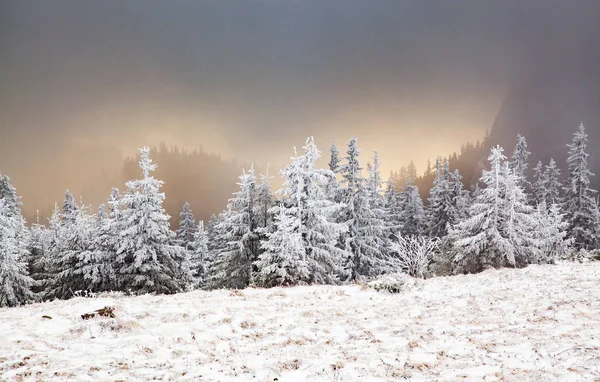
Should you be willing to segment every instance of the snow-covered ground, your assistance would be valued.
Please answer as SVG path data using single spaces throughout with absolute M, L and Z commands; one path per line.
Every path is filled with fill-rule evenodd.
M 417 287 L 399 294 L 378 292 L 359 286 L 327 286 L 204 292 L 200 291 L 172 296 L 161 296 L 81 298 L 0 310 L 0 380 L 176 380 L 227 381 L 233 380 L 292 381 L 418 380 L 589 381 L 600 380 L 600 262 L 584 264 L 567 264 L 487 271 L 481 274 L 425 280 Z M 79 315 L 107 305 L 115 306 L 117 318 L 95 318 L 84 322 Z

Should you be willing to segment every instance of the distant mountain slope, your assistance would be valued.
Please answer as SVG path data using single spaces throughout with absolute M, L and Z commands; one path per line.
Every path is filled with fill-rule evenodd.
M 568 62 L 548 63 L 543 62 L 519 76 L 512 85 L 495 120 L 490 136 L 491 144 L 499 144 L 505 148 L 506 155 L 510 156 L 516 140 L 516 135 L 520 133 L 526 137 L 532 154 L 530 168 L 534 167 L 538 160 L 546 162 L 553 156 L 564 173 L 567 150 L 566 144 L 570 143 L 572 136 L 579 124 L 583 122 L 589 134 L 590 167 L 600 178 L 600 113 L 600 65 L 595 65 L 594 61 L 586 61 L 580 58 Z M 600 184 L 597 178 L 594 183 Z

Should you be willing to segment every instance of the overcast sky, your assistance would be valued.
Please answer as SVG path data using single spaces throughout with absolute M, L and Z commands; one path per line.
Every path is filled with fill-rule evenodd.
M 364 152 L 379 148 L 385 170 L 396 168 L 413 158 L 421 171 L 427 158 L 459 149 L 461 143 L 477 140 L 489 129 L 512 82 L 544 61 L 576 54 L 598 38 L 599 1 L 423 1 L 322 1 L 247 1 L 20 1 L 2 0 L 0 10 L 0 169 L 43 159 L 47 166 L 76 160 L 75 156 L 87 150 L 108 158 L 132 154 L 134 147 L 164 141 L 190 148 L 198 147 L 247 161 L 283 163 L 308 135 L 314 135 L 323 152 L 334 138 L 341 145 L 352 136 L 357 136 Z

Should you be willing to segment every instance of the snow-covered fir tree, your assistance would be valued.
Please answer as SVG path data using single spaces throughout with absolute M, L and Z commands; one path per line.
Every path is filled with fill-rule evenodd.
M 529 262 L 535 250 L 533 238 L 533 231 L 535 227 L 530 208 L 526 204 L 526 199 L 523 190 L 519 185 L 519 176 L 514 174 L 505 160 L 501 147 L 494 147 L 489 157 L 491 169 L 483 171 L 480 181 L 487 187 L 480 190 L 469 211 L 469 217 L 452 227 L 449 233 L 449 239 L 452 243 L 454 254 L 454 273 L 477 272 L 493 267 L 513 266 L 522 266 Z
M 522 187 L 524 190 L 528 187 L 527 176 L 528 160 L 530 153 L 527 148 L 527 143 L 525 138 L 521 135 L 517 135 L 517 142 L 515 146 L 513 154 L 509 165 L 516 178 L 515 179 L 519 182 L 518 186 Z
M 325 191 L 328 180 L 334 174 L 329 170 L 315 168 L 315 164 L 320 155 L 313 138 L 309 136 L 303 149 L 303 154 L 292 158 L 292 163 L 281 170 L 281 174 L 285 181 L 280 193 L 282 197 L 281 205 L 273 210 L 279 214 L 279 209 L 286 209 L 285 215 L 295 216 L 299 222 L 297 227 L 305 253 L 303 258 L 308 268 L 308 278 L 303 281 L 312 284 L 330 284 L 336 281 L 339 271 L 339 264 L 345 252 L 336 246 L 341 234 L 346 231 L 346 226 L 342 223 L 335 222 L 334 218 L 339 217 L 343 206 L 329 199 Z
M 22 204 L 14 186 L 12 185 L 10 177 L 6 175 L 0 174 L 0 197 L 4 202 L 5 207 L 6 211 L 5 213 L 7 217 L 21 216 L 21 206 Z
M 268 164 L 264 174 L 260 174 L 259 177 L 260 182 L 257 186 L 256 197 L 255 213 L 259 228 L 268 228 L 271 224 L 271 217 L 270 210 L 274 203 L 274 197 L 271 188 L 271 182 L 273 177 L 269 175 L 269 166 Z
M 118 290 L 117 279 L 117 273 L 118 269 L 116 261 L 117 255 L 117 249 L 120 241 L 120 237 L 118 221 L 121 207 L 120 195 L 118 188 L 113 188 L 107 202 L 108 208 L 108 214 L 99 212 L 96 222 L 96 232 L 93 245 L 93 261 L 87 265 L 90 269 L 86 272 L 90 281 L 90 287 L 94 292 L 105 291 Z
M 494 266 L 515 265 L 512 249 L 508 241 L 501 233 L 503 216 L 502 215 L 505 180 L 503 161 L 507 158 L 502 154 L 503 149 L 499 147 L 494 147 L 488 159 L 491 166 L 490 170 L 484 170 L 480 180 L 486 185 L 475 198 L 469 213 L 470 217 L 452 227 L 449 233 L 449 237 L 452 243 L 454 252 L 454 273 L 461 273 L 465 272 L 474 273 Z
M 564 219 L 564 215 L 561 210 L 561 207 L 557 204 L 553 204 L 548 209 L 544 200 L 537 207 L 534 215 L 536 220 L 535 235 L 539 249 L 536 263 L 546 263 L 553 264 L 557 260 L 567 257 L 571 250 L 572 239 L 566 239 L 568 224 Z
M 240 178 L 240 189 L 228 203 L 227 210 L 222 213 L 220 222 L 216 227 L 216 238 L 222 244 L 216 250 L 215 257 L 209 267 L 206 283 L 206 287 L 211 289 L 223 287 L 237 289 L 241 289 L 253 284 L 253 264 L 258 257 L 260 244 L 257 229 L 257 220 L 255 215 L 256 181 L 253 166 L 248 172 L 244 171 Z
M 368 163 L 368 186 L 372 201 L 372 206 L 382 206 L 382 193 L 383 195 L 382 182 L 380 172 L 380 167 L 379 156 L 378 151 L 373 151 L 373 164 Z
M 519 177 L 512 172 L 507 163 L 500 147 L 494 147 L 489 157 L 490 169 L 483 171 L 480 181 L 487 186 L 478 193 L 470 209 L 468 217 L 451 228 L 449 234 L 449 239 L 452 244 L 454 273 L 477 272 L 493 267 L 512 266 L 522 266 L 530 260 L 535 250 L 533 235 L 535 227 L 530 208 L 526 204 L 525 194 L 519 184 Z
M 275 218 L 275 230 L 267 234 L 268 238 L 261 245 L 264 251 L 259 257 L 255 264 L 257 268 L 257 284 L 266 287 L 301 285 L 309 283 L 310 277 L 310 271 L 306 259 L 306 249 L 304 244 L 300 227 L 301 223 L 295 208 L 280 208 L 278 213 Z
M 453 191 L 450 184 L 450 176 L 446 158 L 444 167 L 442 170 L 441 158 L 436 158 L 436 171 L 433 186 L 430 191 L 429 204 L 427 210 L 427 229 L 429 236 L 440 238 L 446 236 L 447 232 L 447 226 L 451 221 L 454 208 Z
M 44 281 L 47 277 L 49 256 L 49 243 L 47 239 L 48 236 L 46 227 L 39 222 L 39 210 L 36 214 L 36 221 L 32 225 L 30 231 L 30 239 L 28 243 L 28 250 L 30 254 L 29 269 L 30 276 L 36 281 L 36 285 L 32 289 L 36 294 L 44 290 Z
M 595 248 L 598 244 L 598 238 L 595 233 L 594 226 L 595 207 L 594 198 L 596 191 L 590 187 L 590 178 L 594 174 L 589 170 L 587 160 L 589 155 L 586 151 L 588 137 L 583 122 L 574 134 L 572 143 L 568 145 L 569 149 L 567 162 L 568 168 L 568 178 L 564 187 L 565 197 L 564 210 L 566 214 L 566 218 L 569 223 L 568 233 L 568 237 L 574 240 L 574 246 L 578 249 L 582 248 L 587 249 Z
M 191 282 L 188 253 L 181 246 L 171 244 L 176 234 L 169 229 L 169 217 L 163 208 L 164 194 L 159 191 L 163 182 L 154 178 L 151 174 L 156 168 L 149 156 L 150 149 L 145 147 L 140 149 L 140 160 L 139 164 L 143 174 L 143 179 L 126 182 L 127 190 L 120 200 L 120 211 L 117 220 L 113 223 L 119 235 L 116 257 L 117 279 L 119 289 L 139 294 L 156 292 L 168 294 L 185 290 Z
M 403 192 L 400 197 L 400 223 L 401 225 L 400 234 L 404 236 L 408 236 L 412 235 L 419 236 L 426 233 L 427 225 L 427 220 L 422 200 L 417 186 L 412 184 L 412 179 L 408 178 Z
M 194 242 L 190 254 L 190 268 L 194 283 L 195 286 L 200 286 L 204 284 L 204 277 L 209 259 L 208 238 L 206 230 L 205 230 L 203 221 L 199 221 L 198 225 L 194 234 Z
M 339 156 L 339 151 L 333 142 L 329 148 L 330 154 L 330 160 L 328 165 L 330 172 L 328 175 L 325 191 L 327 198 L 333 202 L 340 203 L 342 198 L 339 180 L 338 179 L 338 175 L 341 170 L 341 160 Z
M 469 191 L 464 189 L 464 186 L 462 182 L 462 177 L 458 169 L 455 169 L 453 173 L 451 174 L 449 182 L 452 195 L 452 210 L 450 214 L 450 219 L 449 224 L 452 225 L 468 217 L 469 209 L 471 205 L 471 197 Z
M 400 220 L 401 214 L 398 198 L 392 178 L 389 178 L 387 182 L 383 198 L 386 221 L 387 228 L 389 237 L 398 236 L 401 226 Z
M 61 221 L 65 224 L 71 224 L 75 221 L 77 208 L 78 208 L 73 195 L 70 190 L 67 189 L 65 192 L 65 198 L 63 204 L 61 217 Z
M 20 223 L 17 216 L 13 216 L 7 202 L 4 198 L 0 198 L 0 307 L 8 307 L 21 305 L 34 300 L 35 296 L 31 289 L 36 283 L 29 275 L 27 262 L 29 255 L 25 242 L 20 240 L 18 231 Z
M 59 233 L 60 241 L 52 260 L 53 261 L 52 268 L 55 273 L 52 282 L 50 293 L 53 298 L 67 299 L 73 297 L 77 291 L 90 291 L 94 288 L 90 287 L 91 282 L 86 277 L 86 271 L 90 270 L 83 268 L 93 260 L 94 222 L 93 217 L 88 214 L 86 206 L 80 205 L 68 218 L 75 218 L 67 224 L 61 224 L 59 227 Z
M 538 256 L 535 238 L 536 221 L 533 214 L 534 210 L 527 202 L 527 197 L 521 185 L 525 184 L 522 180 L 522 175 L 516 173 L 509 167 L 509 163 L 504 163 L 503 176 L 505 177 L 504 182 L 504 197 L 502 213 L 504 217 L 502 221 L 502 233 L 507 238 L 512 249 L 512 256 L 514 259 L 514 264 L 519 267 L 523 267 L 530 263 L 535 262 Z M 509 258 L 509 264 L 513 261 Z
M 176 234 L 176 243 L 184 248 L 189 251 L 193 250 L 194 239 L 194 235 L 196 230 L 196 223 L 190 206 L 187 201 L 182 208 L 180 215 L 179 225 Z
M 370 206 L 370 193 L 366 180 L 360 179 L 357 185 L 357 189 L 352 201 L 351 209 L 349 214 L 350 218 L 346 223 L 348 226 L 348 234 L 346 240 L 346 250 L 350 253 L 345 268 L 349 280 L 354 280 L 361 276 L 372 276 L 390 271 L 386 262 L 386 238 L 387 227 L 385 223 Z
M 553 204 L 562 205 L 564 201 L 562 197 L 562 185 L 560 181 L 561 174 L 560 170 L 557 166 L 555 161 L 551 158 L 548 165 L 546 166 L 543 178 L 544 183 L 545 199 L 547 206 L 551 206 Z
M 546 183 L 544 173 L 544 166 L 540 160 L 533 170 L 533 175 L 534 181 L 532 185 L 532 204 L 536 206 L 546 201 L 546 193 L 547 195 L 546 187 Z
M 17 195 L 16 189 L 13 185 L 9 176 L 0 174 L 0 198 L 5 202 L 6 214 L 9 218 L 14 219 L 16 233 L 18 240 L 24 243 L 28 243 L 30 239 L 29 237 L 30 233 L 26 226 L 26 222 L 22 215 L 21 207 L 22 207 L 21 197 Z M 26 261 L 31 262 L 31 257 Z
M 385 256 L 387 255 L 384 251 L 388 233 L 388 225 L 381 214 L 372 207 L 373 189 L 367 179 L 362 178 L 359 159 L 360 151 L 357 144 L 357 138 L 349 140 L 345 163 L 341 166 L 342 184 L 342 201 L 345 206 L 341 215 L 343 223 L 347 225 L 348 231 L 344 238 L 344 246 L 348 254 L 344 266 L 346 280 L 354 280 L 361 276 L 372 276 L 386 271 Z

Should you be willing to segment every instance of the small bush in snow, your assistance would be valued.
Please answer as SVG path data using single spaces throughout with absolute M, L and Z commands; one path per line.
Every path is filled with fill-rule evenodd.
M 404 237 L 400 236 L 398 241 L 391 244 L 392 251 L 396 253 L 398 266 L 407 272 L 410 276 L 424 278 L 424 276 L 428 266 L 432 259 L 434 254 L 438 247 L 438 239 L 422 236 L 410 236 Z
M 391 293 L 399 293 L 402 291 L 413 289 L 417 286 L 417 280 L 414 278 L 404 273 L 394 273 L 380 276 L 366 284 L 370 287 L 378 291 L 387 291 Z
M 579 251 L 573 250 L 567 253 L 563 258 L 564 260 L 582 263 L 591 261 L 598 258 L 598 252 L 593 251 L 591 252 L 584 249 L 580 249 Z

